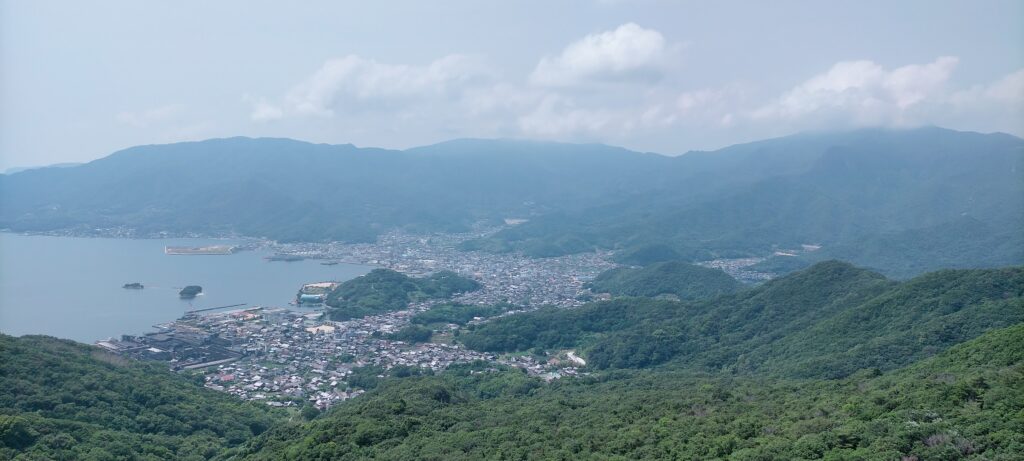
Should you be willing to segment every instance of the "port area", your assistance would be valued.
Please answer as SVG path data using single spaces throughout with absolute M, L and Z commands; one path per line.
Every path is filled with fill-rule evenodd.
M 235 305 L 190 311 L 177 321 L 153 326 L 159 331 L 147 333 L 141 336 L 123 335 L 120 340 L 111 338 L 94 343 L 111 352 L 140 359 L 164 361 L 168 362 L 173 370 L 195 370 L 229 363 L 239 360 L 247 353 L 244 349 L 245 342 L 232 337 L 222 338 L 210 332 L 208 325 L 257 317 L 266 309 L 261 307 L 238 309 L 201 315 L 200 312 L 244 306 L 244 303 Z
M 299 291 L 296 298 L 295 303 L 301 306 L 318 306 L 323 304 L 327 300 L 327 295 L 340 284 L 336 282 L 319 282 L 317 283 L 311 283 L 303 285 Z
M 165 246 L 164 252 L 168 255 L 229 255 L 234 253 L 236 247 L 232 245 L 214 245 L 210 246 L 194 247 L 170 246 Z

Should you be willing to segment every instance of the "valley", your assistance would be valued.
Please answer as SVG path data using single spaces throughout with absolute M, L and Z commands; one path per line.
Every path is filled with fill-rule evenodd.
M 1024 443 L 1013 431 L 1021 383 L 1020 326 L 1024 320 L 1024 258 L 1009 225 L 1024 218 L 1016 207 L 1018 139 L 928 130 L 797 137 L 674 158 L 653 158 L 607 147 L 465 141 L 406 151 L 378 151 L 393 173 L 444 147 L 479 176 L 480 203 L 459 204 L 435 190 L 349 189 L 333 203 L 310 191 L 254 189 L 247 191 L 273 203 L 274 221 L 234 217 L 218 223 L 243 197 L 208 205 L 203 224 L 107 213 L 98 225 L 88 204 L 58 191 L 33 192 L 33 182 L 54 174 L 85 188 L 111 162 L 145 163 L 131 150 L 80 168 L 29 171 L 0 179 L 3 198 L 40 194 L 0 213 L 8 229 L 77 238 L 5 234 L 5 239 L 46 244 L 80 242 L 109 254 L 111 242 L 158 249 L 159 264 L 190 267 L 189 284 L 225 264 L 235 267 L 239 285 L 248 273 L 288 274 L 292 283 L 256 305 L 224 300 L 223 281 L 203 282 L 199 305 L 164 313 L 149 325 L 87 346 L 39 336 L 4 337 L 0 353 L 44 357 L 87 386 L 26 376 L 26 363 L 11 358 L 2 373 L 9 387 L 1 414 L 0 457 L 111 459 L 117 453 L 149 453 L 158 458 L 247 459 L 804 459 L 932 459 L 1009 459 Z M 111 378 L 158 389 L 150 400 L 183 393 L 231 407 L 249 430 L 208 431 L 217 417 L 163 403 L 154 415 L 136 405 L 103 406 L 98 401 L 123 398 L 97 394 Z M 928 134 L 967 143 L 988 142 L 996 154 L 960 171 L 930 167 L 905 144 Z M 580 161 L 583 150 L 597 149 L 599 161 L 572 183 L 555 171 L 529 180 L 530 159 L 514 180 L 497 178 L 500 164 L 539 147 L 567 164 Z M 234 139 L 142 149 L 200 149 L 215 164 L 225 145 L 247 146 L 259 152 L 248 175 L 279 164 L 274 149 L 309 147 L 294 141 Z M 861 147 L 880 144 L 918 171 L 911 185 L 858 156 L 837 160 L 833 143 Z M 755 154 L 774 158 L 773 169 L 746 171 L 714 184 L 701 180 Z M 987 180 L 975 197 L 944 212 L 922 197 L 964 190 Z M 318 145 L 310 155 L 338 169 L 353 147 Z M 118 290 L 118 296 L 159 295 L 162 285 L 134 272 L 146 290 Z M 876 201 L 845 192 L 870 184 L 870 195 L 911 194 L 905 201 Z M 371 200 L 373 215 L 350 214 L 352 201 Z M 175 235 L 207 236 L 206 243 L 163 243 Z M 820 178 L 837 167 L 848 184 L 836 185 Z M 160 423 L 127 425 L 115 412 Z M 443 167 L 418 179 L 449 181 Z M 160 198 L 147 198 L 144 214 L 159 209 Z M 950 156 L 965 159 L 971 149 L 953 147 Z M 159 237 L 153 240 L 92 238 L 88 236 Z M 178 177 L 201 188 L 202 177 Z M 154 185 L 139 183 L 141 198 Z M 299 290 L 318 283 L 316 294 Z
M 1019 0 L 878 2 L 790 0 L 784 2 L 609 0 L 482 2 L 477 0 L 277 1 L 0 0 L 0 461 L 1024 461 L 1024 2 Z

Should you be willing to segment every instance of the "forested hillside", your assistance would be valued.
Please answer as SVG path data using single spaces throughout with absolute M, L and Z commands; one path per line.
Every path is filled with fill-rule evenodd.
M 669 372 L 614 373 L 544 385 L 515 371 L 488 371 L 467 366 L 440 376 L 398 380 L 309 424 L 280 426 L 237 451 L 239 459 L 266 460 L 334 459 L 442 460 L 471 459 L 582 459 L 605 460 L 664 459 L 707 460 L 828 459 L 832 460 L 957 459 L 1013 460 L 1024 450 L 1021 415 L 1024 405 L 1024 324 L 991 332 L 906 369 L 884 374 L 871 369 L 838 381 L 798 381 Z
M 1022 237 L 1015 225 L 1004 228 L 987 224 L 970 216 L 966 216 L 944 223 L 927 227 L 872 235 L 824 249 L 795 256 L 773 256 L 756 265 L 752 269 L 784 274 L 830 258 L 856 262 L 895 277 L 905 278 L 940 268 L 954 269 L 984 266 L 998 267 L 1021 264 L 1022 248 Z
M 626 296 L 654 297 L 667 295 L 683 300 L 705 299 L 735 292 L 742 287 L 741 283 L 719 269 L 711 269 L 684 263 L 680 261 L 666 261 L 639 268 L 616 268 L 605 271 L 587 285 L 594 292 Z
M 546 215 L 486 239 L 468 243 L 467 248 L 519 250 L 542 257 L 601 248 L 622 249 L 625 264 L 642 264 L 676 258 L 686 261 L 767 255 L 777 250 L 801 252 L 803 244 L 820 245 L 818 252 L 802 256 L 808 260 L 797 267 L 837 257 L 902 279 L 940 268 L 993 267 L 1024 262 L 1024 234 L 1014 230 L 1024 226 L 1024 141 L 1004 134 L 985 135 L 930 128 L 906 131 L 866 130 L 836 134 L 806 134 L 735 146 L 708 153 L 690 153 L 677 158 L 680 183 L 676 188 L 622 199 L 578 212 Z
M 406 368 L 392 374 L 373 366 L 356 369 L 349 382 L 370 391 L 308 422 L 201 388 L 186 375 L 172 374 L 162 367 L 113 357 L 97 348 L 45 337 L 0 338 L 0 459 L 260 459 L 264 460 L 353 459 L 731 459 L 941 459 L 1012 460 L 1024 447 L 1024 268 L 937 271 L 901 283 L 845 263 L 832 261 L 735 293 L 697 302 L 625 297 L 569 309 L 548 308 L 469 324 L 470 317 L 496 315 L 507 307 L 443 305 L 414 317 L 412 329 L 430 334 L 430 325 L 464 324 L 456 339 L 470 347 L 498 352 L 530 350 L 534 355 L 572 347 L 587 360 L 586 375 L 548 382 L 493 363 L 461 364 L 435 376 Z M 451 284 L 435 280 L 432 293 L 448 293 Z
M 413 278 L 389 269 L 375 269 L 369 273 L 342 283 L 328 294 L 325 302 L 330 308 L 328 312 L 332 319 L 343 320 L 408 308 L 410 302 L 429 299 L 447 299 L 459 293 L 474 291 L 481 287 L 480 283 L 449 271 L 441 271 L 422 278 Z
M 284 420 L 286 416 L 263 405 L 242 402 L 225 394 L 209 390 L 183 376 L 169 372 L 164 365 L 141 363 L 108 354 L 95 347 L 48 337 L 12 337 L 0 334 L 0 459 L 113 460 L 203 460 L 216 455 L 226 448 L 243 442 Z
M 126 226 L 144 236 L 166 232 L 236 233 L 285 241 L 373 241 L 379 233 L 396 228 L 425 232 L 462 231 L 479 221 L 495 224 L 509 217 L 523 217 L 552 210 L 576 209 L 605 199 L 655 189 L 669 179 L 657 172 L 672 163 L 670 158 L 606 146 L 510 141 L 461 140 L 405 151 L 307 143 L 288 139 L 229 138 L 185 143 L 133 147 L 75 168 L 48 168 L 0 176 L 0 227 L 20 231 L 68 229 L 90 232 L 96 228 Z
M 987 331 L 1024 321 L 1024 269 L 950 270 L 927 274 L 903 283 L 893 282 L 878 274 L 845 263 L 830 261 L 736 294 L 699 302 L 678 302 L 628 298 L 590 304 L 576 310 L 544 309 L 472 326 L 458 337 L 467 347 L 485 351 L 502 352 L 579 347 L 590 368 L 639 368 L 660 365 L 706 371 L 752 372 L 787 377 L 841 378 L 863 368 L 894 369 L 935 354 Z

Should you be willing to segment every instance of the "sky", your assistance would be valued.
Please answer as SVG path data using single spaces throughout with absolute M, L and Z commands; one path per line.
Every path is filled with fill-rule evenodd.
M 0 170 L 65 162 L 86 162 L 130 146 L 234 136 L 285 137 L 317 142 L 402 149 L 457 138 L 515 138 L 604 143 L 672 155 L 804 131 L 930 125 L 984 132 L 1002 131 L 1024 137 L 1024 1 L 759 1 L 674 2 L 650 0 L 369 2 L 159 1 L 99 1 L 0 0 Z

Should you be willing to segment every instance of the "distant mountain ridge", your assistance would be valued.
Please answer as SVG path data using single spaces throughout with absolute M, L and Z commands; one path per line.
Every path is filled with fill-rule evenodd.
M 779 250 L 801 249 L 804 243 L 824 246 L 820 253 L 805 255 L 800 268 L 820 259 L 841 258 L 902 278 L 945 267 L 994 267 L 1024 262 L 1024 234 L 1015 230 L 1024 227 L 1024 140 L 1003 134 L 986 135 L 931 128 L 904 131 L 864 130 L 846 133 L 800 135 L 729 147 L 712 153 L 687 154 L 675 159 L 683 167 L 679 182 L 674 188 L 603 204 L 580 212 L 547 215 L 466 246 L 495 251 L 519 250 L 542 257 L 601 248 L 623 249 L 625 255 L 653 246 L 686 261 L 767 255 Z M 643 260 L 658 261 L 657 255 L 645 254 Z
M 506 217 L 530 220 L 487 239 L 470 242 L 465 248 L 492 251 L 521 251 L 540 258 L 603 248 L 633 252 L 642 248 L 660 248 L 670 259 L 647 253 L 644 259 L 696 261 L 717 258 L 763 256 L 809 243 L 824 246 L 818 255 L 803 255 L 799 264 L 770 260 L 775 267 L 802 267 L 824 258 L 839 257 L 901 278 L 944 267 L 989 267 L 1024 262 L 1024 236 L 1012 230 L 1024 227 L 1024 140 L 1003 134 L 978 134 L 931 127 L 911 130 L 869 129 L 838 133 L 808 133 L 670 157 L 596 144 L 568 144 L 530 141 L 462 139 L 400 151 L 269 138 L 230 138 L 186 143 L 133 147 L 72 169 L 48 168 L 0 176 L 0 227 L 16 231 L 44 231 L 62 229 L 132 228 L 142 236 L 169 233 L 239 234 L 288 241 L 372 241 L 379 233 L 398 228 L 419 232 L 465 231 L 476 223 L 502 224 Z
M 575 161 L 584 154 L 574 145 L 560 145 L 543 158 L 517 155 L 527 144 L 499 156 L 481 156 L 478 160 L 429 154 L 429 146 L 415 153 L 340 145 L 311 144 L 287 139 L 228 138 L 197 142 L 134 147 L 70 170 L 35 170 L 0 178 L 3 206 L 0 210 L 0 226 L 19 231 L 127 226 L 145 233 L 184 231 L 207 233 L 234 232 L 283 240 L 325 240 L 368 241 L 389 228 L 400 227 L 426 231 L 464 230 L 478 220 L 498 222 L 509 216 L 526 216 L 552 209 L 571 208 L 611 194 L 628 194 L 655 186 L 641 179 L 655 173 L 668 158 L 651 155 L 639 162 L 625 150 L 612 148 L 592 165 Z
M 22 167 L 14 167 L 8 168 L 2 172 L 0 174 L 4 174 L 8 175 L 31 170 L 46 168 L 67 168 L 82 165 L 82 163 L 74 162 L 65 162 L 63 163 L 58 163 L 47 165 L 36 166 Z

